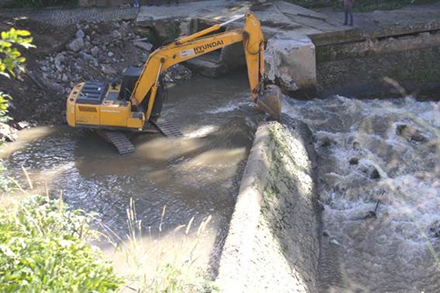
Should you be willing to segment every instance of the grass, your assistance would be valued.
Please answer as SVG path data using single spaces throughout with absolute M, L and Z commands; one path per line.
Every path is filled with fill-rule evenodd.
M 122 258 L 123 262 L 115 262 L 115 266 L 124 267 L 124 278 L 126 282 L 126 287 L 137 292 L 212 292 L 218 290 L 209 279 L 206 268 L 200 267 L 197 262 L 199 258 L 198 249 L 207 226 L 211 220 L 211 216 L 205 217 L 198 227 L 194 227 L 194 217 L 185 225 L 178 226 L 167 235 L 163 234 L 164 219 L 166 212 L 166 206 L 162 209 L 161 221 L 154 237 L 150 227 L 146 232 L 142 227 L 142 221 L 137 216 L 133 199 L 131 199 L 127 214 L 128 233 L 123 240 L 110 230 L 112 242 L 117 249 L 116 258 Z

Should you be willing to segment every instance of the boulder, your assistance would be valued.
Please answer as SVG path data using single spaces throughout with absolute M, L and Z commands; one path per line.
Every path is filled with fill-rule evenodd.
M 74 52 L 78 52 L 82 49 L 83 49 L 85 45 L 84 40 L 83 38 L 77 38 L 71 41 L 71 42 L 66 45 L 67 49 Z

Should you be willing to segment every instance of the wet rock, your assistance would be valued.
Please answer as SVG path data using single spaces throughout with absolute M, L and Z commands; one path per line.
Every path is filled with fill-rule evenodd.
M 359 142 L 358 141 L 354 141 L 352 145 L 353 150 L 359 150 L 361 147 Z
M 432 236 L 430 237 L 440 238 L 440 220 L 437 220 L 431 224 L 429 228 L 429 234 Z
M 2 141 L 11 142 L 15 141 L 18 137 L 17 132 L 17 130 L 8 125 L 4 123 L 0 123 L 0 140 Z
M 377 218 L 377 215 L 375 211 L 369 211 L 368 213 L 364 218 L 364 219 Z
M 355 158 L 351 158 L 349 161 L 350 165 L 357 165 L 359 163 L 359 159 L 354 157 Z
M 381 177 L 379 171 L 376 168 L 372 169 L 372 170 L 370 174 L 370 178 L 373 179 L 380 179 Z
M 319 140 L 319 144 L 320 146 L 325 148 L 330 147 L 335 144 L 335 140 L 334 142 L 331 138 L 327 137 L 324 137 Z
M 397 126 L 396 130 L 396 134 L 402 137 L 411 142 L 422 143 L 428 142 L 428 138 L 423 135 L 421 131 L 409 125 L 403 124 Z
M 67 44 L 67 49 L 74 52 L 78 52 L 82 49 L 83 49 L 85 45 L 84 40 L 83 38 L 77 38 Z

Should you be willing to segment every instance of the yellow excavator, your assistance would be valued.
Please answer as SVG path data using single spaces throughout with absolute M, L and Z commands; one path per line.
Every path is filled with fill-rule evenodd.
M 125 70 L 121 83 L 82 82 L 72 89 L 67 100 L 67 122 L 72 127 L 90 128 L 96 130 L 108 140 L 113 143 L 121 154 L 133 152 L 134 148 L 129 139 L 125 136 L 124 131 L 139 132 L 155 132 L 159 131 L 168 136 L 178 135 L 179 131 L 175 129 L 166 121 L 160 118 L 163 101 L 163 85 L 161 74 L 171 66 L 200 56 L 238 42 L 243 43 L 251 92 L 251 97 L 261 110 L 278 119 L 281 111 L 280 91 L 273 87 L 266 89 L 263 83 L 264 65 L 264 38 L 259 20 L 251 12 L 193 34 L 189 36 L 179 38 L 167 45 L 161 47 L 151 53 L 144 67 L 140 68 L 130 67 Z M 228 24 L 245 17 L 244 28 L 235 29 L 223 32 L 212 34 Z

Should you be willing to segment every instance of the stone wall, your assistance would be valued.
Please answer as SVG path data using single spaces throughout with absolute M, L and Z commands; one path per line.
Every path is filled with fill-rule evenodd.
M 312 146 L 310 130 L 305 124 L 285 118 L 286 126 L 276 122 L 263 123 L 259 126 L 251 153 L 249 157 L 230 227 L 221 258 L 217 282 L 222 292 L 316 292 L 316 277 L 318 265 L 320 230 L 320 211 L 318 207 L 314 176 L 315 154 Z

